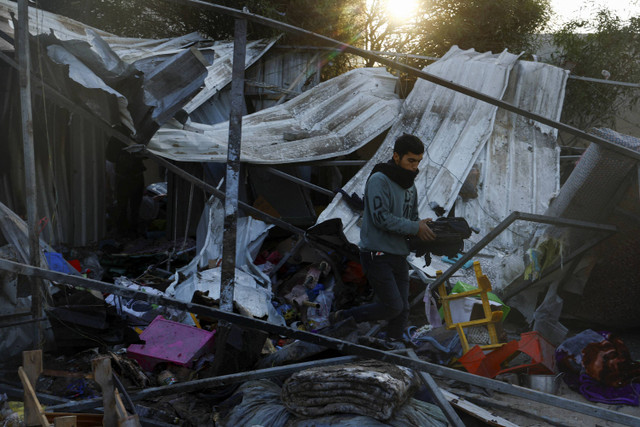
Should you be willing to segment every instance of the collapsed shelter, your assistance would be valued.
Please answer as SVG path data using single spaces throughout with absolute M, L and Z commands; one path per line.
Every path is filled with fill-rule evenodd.
M 637 326 L 637 310 L 624 302 L 632 301 L 638 279 L 633 261 L 638 255 L 638 140 L 606 129 L 593 130 L 587 137 L 593 142 L 565 185 L 560 187 L 560 150 L 556 143 L 558 125 L 568 72 L 547 64 L 525 61 L 508 52 L 497 54 L 452 49 L 447 55 L 417 74 L 418 81 L 405 100 L 396 92 L 397 78 L 383 68 L 357 69 L 325 82 L 318 82 L 318 53 L 277 49 L 277 39 L 248 42 L 245 84 L 254 91 L 245 101 L 242 125 L 241 172 L 249 184 L 239 189 L 239 199 L 262 216 L 238 221 L 239 249 L 235 256 L 236 282 L 234 299 L 247 316 L 266 320 L 259 324 L 267 331 L 312 340 L 309 335 L 287 329 L 284 317 L 272 308 L 273 276 L 253 264 L 272 223 L 304 238 L 290 243 L 287 255 L 293 258 L 305 240 L 326 251 L 336 247 L 346 252 L 359 241 L 359 211 L 351 199 L 362 194 L 367 176 L 376 163 L 389 159 L 394 139 L 405 131 L 419 136 L 426 143 L 425 160 L 418 178 L 420 217 L 437 217 L 435 207 L 465 218 L 480 231 L 451 269 L 438 260 L 429 267 L 419 258 L 410 260 L 415 273 L 432 288 L 455 274 L 469 276 L 459 267 L 477 254 L 496 292 L 538 330 L 558 345 L 566 333 L 561 314 L 611 327 Z M 167 170 L 167 233 L 185 248 L 186 237 L 198 237 L 189 263 L 174 273 L 163 297 L 191 305 L 196 290 L 219 300 L 224 204 L 203 194 L 202 188 L 218 186 L 228 152 L 232 42 L 212 42 L 193 34 L 170 40 L 127 40 L 49 13 L 31 9 L 31 59 L 40 89 L 33 91 L 44 120 L 34 120 L 38 211 L 43 213 L 41 247 L 46 253 L 59 244 L 82 246 L 105 237 L 107 208 L 104 192 L 108 186 L 105 147 L 116 126 L 143 155 L 159 160 Z M 17 166 L 22 144 L 15 111 L 19 111 L 11 46 L 3 45 L 2 92 L 6 94 L 0 115 L 6 134 L 2 192 L 3 212 L 1 224 L 5 240 L 19 250 L 12 259 L 27 264 L 27 227 L 14 212 L 24 212 L 22 174 Z M 20 293 L 16 277 L 5 279 L 2 313 L 10 320 L 29 307 L 28 296 Z M 29 346 L 28 324 L 8 328 L 2 351 Z M 334 241 L 304 231 L 313 224 L 319 227 L 336 218 L 342 223 Z M 13 2 L 0 2 L 0 30 L 11 40 Z M 356 164 L 359 168 L 348 181 L 336 173 L 336 168 Z M 245 327 L 257 327 L 232 315 L 204 310 Z M 611 292 L 612 283 L 630 283 L 625 293 Z M 396 363 L 407 360 L 372 352 L 374 356 Z M 321 345 L 340 347 L 336 340 L 318 338 Z M 609 311 L 595 315 L 606 295 Z M 435 269 L 447 270 L 445 276 L 435 279 Z M 182 168 L 192 172 L 184 176 L 174 172 Z M 364 350 L 347 346 L 354 355 Z M 514 212 L 532 214 L 513 217 Z

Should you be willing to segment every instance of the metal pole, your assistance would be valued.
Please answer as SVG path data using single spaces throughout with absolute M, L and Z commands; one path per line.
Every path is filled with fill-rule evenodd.
M 360 358 L 356 356 L 342 356 L 339 357 L 292 364 L 245 372 L 234 373 L 222 376 L 205 378 L 164 386 L 152 387 L 130 394 L 131 401 L 135 401 L 174 394 L 182 394 L 220 386 L 259 379 L 263 379 L 290 375 L 295 372 L 314 367 L 329 366 L 355 362 Z M 101 397 L 79 401 L 71 401 L 48 407 L 47 412 L 76 412 L 85 411 L 99 407 L 102 403 Z
M 22 137 L 24 158 L 25 180 L 25 196 L 26 200 L 30 264 L 39 268 L 39 240 L 37 230 L 37 209 L 34 144 L 31 98 L 30 69 L 28 22 L 28 0 L 18 0 L 18 20 L 17 39 L 19 70 L 20 93 L 22 125 Z M 42 317 L 42 297 L 40 280 L 31 277 L 31 312 L 34 319 Z M 41 347 L 41 322 L 34 322 L 34 330 L 37 349 Z
M 447 400 L 435 381 L 428 372 L 420 372 L 421 381 L 426 386 L 435 402 L 440 408 L 451 425 L 455 427 L 463 427 L 465 426 L 463 422 Z M 412 360 L 420 360 L 416 353 L 412 348 L 407 348 L 406 353 Z
M 232 76 L 231 103 L 225 185 L 225 211 L 223 241 L 223 250 L 221 272 L 220 310 L 232 311 L 235 274 L 236 240 L 238 201 L 238 193 L 242 120 L 244 90 L 244 74 L 246 50 L 246 37 L 247 21 L 243 19 L 236 19 L 235 24 L 233 64 Z
M 265 169 L 269 172 L 275 175 L 295 183 L 299 185 L 310 189 L 333 198 L 334 192 L 301 179 L 279 170 L 272 167 L 266 167 Z
M 220 294 L 219 306 L 222 311 L 233 312 L 233 297 L 234 293 L 237 225 L 240 161 L 241 136 L 242 132 L 242 117 L 244 101 L 244 74 L 246 50 L 246 35 L 247 21 L 243 19 L 236 19 L 235 24 L 230 115 L 225 184 L 223 245 L 222 256 Z M 212 367 L 213 371 L 217 376 L 225 361 L 225 351 L 228 337 L 231 330 L 231 324 L 222 319 L 218 321 L 216 344 L 216 357 Z
M 617 231 L 617 227 L 610 225 L 593 223 L 589 222 L 549 216 L 525 213 L 514 211 L 467 252 L 453 265 L 432 283 L 429 286 L 430 289 L 435 288 L 448 279 L 469 260 L 510 225 L 517 220 L 523 220 L 540 223 L 574 227 L 588 229 L 598 231 L 604 231 L 612 233 Z

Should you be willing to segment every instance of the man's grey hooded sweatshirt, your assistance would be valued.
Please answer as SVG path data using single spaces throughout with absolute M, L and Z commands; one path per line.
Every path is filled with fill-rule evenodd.
M 381 252 L 398 255 L 409 255 L 409 250 L 406 240 L 406 236 L 418 234 L 419 228 L 419 220 L 417 204 L 417 191 L 415 185 L 405 189 L 381 172 L 375 172 L 369 178 L 365 188 L 363 218 L 361 227 L 359 248 L 363 251 Z

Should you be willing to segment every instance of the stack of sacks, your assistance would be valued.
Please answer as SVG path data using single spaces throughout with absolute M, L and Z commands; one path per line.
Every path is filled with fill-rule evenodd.
M 285 383 L 282 389 L 282 401 L 290 411 L 301 416 L 311 417 L 342 413 L 360 414 L 384 421 L 391 418 L 396 408 L 402 406 L 415 390 L 417 379 L 414 373 L 406 368 L 378 361 L 364 361 L 359 363 L 313 368 L 293 374 Z

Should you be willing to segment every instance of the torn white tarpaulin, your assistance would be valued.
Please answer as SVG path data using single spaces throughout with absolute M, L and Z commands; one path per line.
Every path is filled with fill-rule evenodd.
M 196 250 L 197 254 L 189 264 L 178 271 L 183 275 L 189 276 L 204 268 L 218 266 L 222 258 L 222 247 L 224 223 L 224 210 L 222 202 L 218 199 L 212 196 L 206 204 L 200 219 L 197 230 Z M 271 282 L 269 278 L 265 276 L 253 265 L 253 261 L 256 257 L 267 235 L 269 229 L 274 226 L 250 217 L 240 217 L 237 224 L 236 237 L 236 267 L 250 274 L 256 275 L 256 279 L 267 286 L 270 291 Z
M 248 313 L 252 316 L 258 318 L 265 318 L 268 322 L 281 325 L 286 325 L 285 320 L 276 311 L 271 302 L 271 293 L 257 283 L 255 279 L 250 275 L 236 268 L 235 277 L 233 301 L 235 306 L 239 307 L 240 311 Z M 179 300 L 186 301 L 191 301 L 193 294 L 197 291 L 208 292 L 208 297 L 218 301 L 220 297 L 221 267 L 196 272 L 196 273 L 181 283 L 175 288 L 169 287 L 166 292 L 173 297 Z
M 283 104 L 243 117 L 241 160 L 252 163 L 271 164 L 311 161 L 335 157 L 353 152 L 390 127 L 396 118 L 402 102 L 394 92 L 396 78 L 380 67 L 353 70 L 319 85 Z M 208 161 L 225 162 L 227 157 L 228 121 L 214 125 L 190 124 L 186 127 L 178 126 L 171 128 L 167 125 L 159 130 L 148 145 L 149 150 L 160 156 L 179 161 Z
M 416 180 L 419 198 L 419 210 L 421 218 L 437 217 L 429 206 L 429 202 L 435 202 L 447 210 L 451 208 L 464 181 L 476 158 L 492 131 L 497 107 L 419 78 L 414 88 L 402 106 L 401 113 L 376 154 L 342 189 L 348 194 L 355 193 L 362 197 L 366 181 L 375 164 L 388 161 L 392 156 L 393 146 L 396 138 L 403 133 L 413 134 L 421 138 L 425 145 L 425 153 L 420 172 Z M 489 53 L 481 54 L 471 50 L 463 51 L 454 46 L 442 59 L 427 67 L 425 71 L 491 96 L 501 98 L 506 89 L 510 71 L 518 57 L 507 52 L 497 55 Z M 318 218 L 318 222 L 337 217 L 342 219 L 346 237 L 353 243 L 359 243 L 359 220 L 362 213 L 352 210 L 339 193 Z
M 222 248 L 224 217 L 224 210 L 220 200 L 211 196 L 204 210 L 197 230 L 197 255 L 189 264 L 176 272 L 173 283 L 167 288 L 166 293 L 182 301 L 191 301 L 195 290 L 208 291 L 210 297 L 218 300 L 220 291 L 221 271 L 219 263 L 222 257 Z M 284 319 L 275 311 L 271 302 L 271 280 L 252 264 L 269 231 L 273 226 L 249 217 L 240 217 L 238 221 L 236 235 L 236 268 L 234 288 L 234 303 L 255 317 L 260 318 L 267 316 L 270 322 L 284 325 Z M 188 278 L 179 283 L 180 276 Z M 207 270 L 199 271 L 208 266 Z

